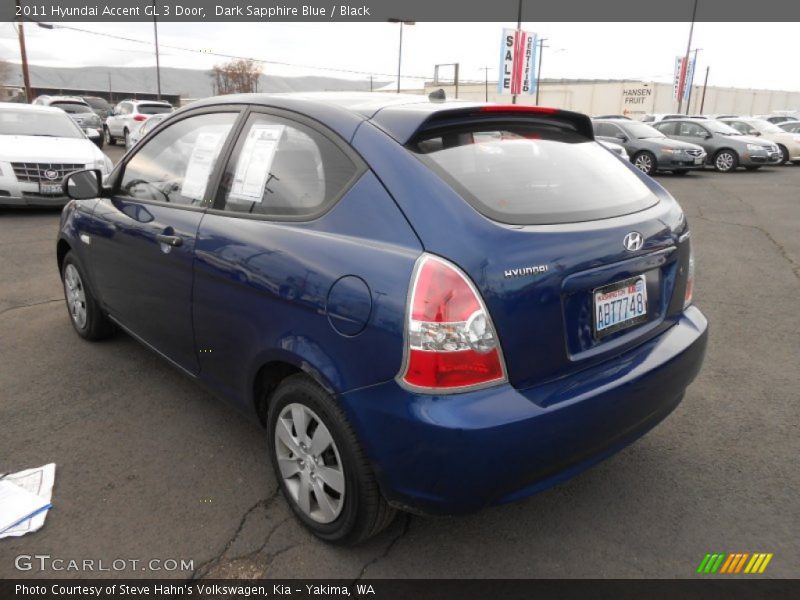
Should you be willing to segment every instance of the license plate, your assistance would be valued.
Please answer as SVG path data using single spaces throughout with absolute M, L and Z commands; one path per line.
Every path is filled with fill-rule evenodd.
M 45 195 L 58 195 L 62 194 L 62 187 L 60 183 L 40 183 L 40 194 Z
M 699 165 L 703 163 L 703 158 L 699 157 L 698 157 L 694 159 L 694 163 L 695 165 Z
M 647 288 L 645 275 L 640 275 L 635 277 L 608 285 L 597 289 L 593 291 L 595 335 L 602 337 L 609 334 L 634 325 L 647 319 Z

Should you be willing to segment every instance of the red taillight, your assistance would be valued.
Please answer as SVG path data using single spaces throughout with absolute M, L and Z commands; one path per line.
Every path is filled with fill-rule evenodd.
M 490 112 L 520 112 L 544 114 L 555 114 L 559 112 L 559 109 L 548 107 L 517 105 L 488 105 L 480 107 L 479 111 L 485 113 Z
M 144 115 L 140 114 L 138 114 L 133 117 L 134 122 L 135 121 L 140 122 L 147 120 L 148 117 Z
M 415 270 L 406 326 L 407 357 L 401 380 L 411 387 L 440 392 L 457 391 L 504 381 L 506 377 L 501 353 L 495 330 L 485 306 L 473 285 L 459 269 L 445 260 L 429 255 L 422 255 Z

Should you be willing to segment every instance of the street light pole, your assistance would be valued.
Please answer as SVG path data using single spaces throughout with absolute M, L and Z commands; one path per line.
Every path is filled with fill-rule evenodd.
M 710 69 L 710 66 L 707 66 L 704 83 L 703 87 L 703 91 L 702 95 L 701 100 L 700 114 L 703 114 L 704 110 L 704 105 Z
M 544 45 L 544 42 L 547 41 L 547 38 L 541 38 L 538 42 L 539 47 L 538 66 L 536 76 L 536 97 L 535 102 L 538 107 L 539 103 L 540 91 L 541 71 L 542 61 L 543 47 L 549 47 Z
M 397 93 L 399 94 L 401 90 L 401 73 L 402 55 L 403 33 L 403 29 L 404 25 L 414 25 L 416 21 L 411 21 L 395 18 L 389 18 L 388 22 L 400 24 L 398 57 L 397 82 Z
M 490 68 L 490 67 L 487 66 L 480 69 L 485 71 L 485 101 L 488 102 L 488 72 Z
M 517 29 L 516 27 L 517 35 L 517 39 L 521 30 L 522 24 L 522 0 L 518 0 L 518 10 Z M 516 104 L 517 100 L 517 94 L 512 94 L 512 104 Z
M 17 28 L 20 50 L 22 71 L 26 97 L 26 100 L 29 104 L 32 100 L 32 91 L 30 81 L 24 31 L 23 19 L 20 17 Z M 20 4 L 20 0 L 16 0 L 17 11 L 19 11 Z
M 157 83 L 157 99 L 161 101 L 161 89 L 160 66 L 160 62 L 158 38 L 158 33 L 156 13 L 156 0 L 153 0 L 153 9 L 154 7 L 153 16 L 154 31 L 155 47 L 156 67 Z
M 690 51 L 692 43 L 693 31 L 696 15 L 698 0 L 694 0 L 693 12 L 688 41 L 685 55 L 684 60 L 684 70 L 688 69 Z M 683 94 L 680 94 L 678 107 L 677 112 L 681 113 L 683 102 Z M 685 76 L 684 79 L 684 86 L 685 84 Z

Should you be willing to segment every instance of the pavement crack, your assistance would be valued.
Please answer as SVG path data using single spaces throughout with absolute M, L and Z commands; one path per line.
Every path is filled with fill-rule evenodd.
M 273 493 L 257 502 L 245 511 L 234 533 L 217 555 L 202 563 L 193 571 L 190 580 L 200 579 L 203 576 L 219 563 L 234 543 L 242 531 L 248 518 L 252 513 L 260 508 L 266 508 L 278 495 L 280 491 L 280 486 L 277 486 Z M 277 527 L 277 526 L 268 534 L 271 535 Z
M 19 305 L 12 306 L 1 311 L 0 310 L 0 315 L 19 309 L 33 307 L 63 301 L 62 297 L 35 302 L 31 302 Z
M 402 538 L 408 533 L 411 521 L 411 515 L 407 513 L 404 515 L 405 519 L 403 525 L 399 534 L 392 539 L 387 545 L 384 551 L 369 561 L 363 566 L 358 576 L 353 580 L 352 585 L 363 579 L 366 572 L 369 568 L 387 557 L 391 551 L 399 541 Z
M 731 226 L 754 229 L 763 234 L 774 246 L 782 257 L 788 262 L 795 277 L 800 281 L 800 265 L 790 255 L 783 244 L 778 241 L 765 229 L 759 225 L 738 223 L 700 216 L 694 218 L 707 221 L 712 223 L 723 224 Z

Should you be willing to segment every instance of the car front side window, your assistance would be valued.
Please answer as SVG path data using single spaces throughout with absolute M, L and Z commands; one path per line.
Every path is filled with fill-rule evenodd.
M 189 206 L 197 206 L 202 204 L 210 178 L 224 144 L 237 117 L 237 113 L 228 112 L 197 115 L 180 120 L 158 134 L 144 145 L 125 165 L 117 194 L 135 199 L 161 202 Z
M 223 210 L 240 213 L 298 218 L 307 217 L 320 213 L 346 190 L 359 172 L 356 162 L 341 148 L 327 136 L 314 129 L 293 121 L 266 114 L 253 114 L 240 135 L 220 192 Z

